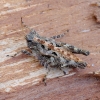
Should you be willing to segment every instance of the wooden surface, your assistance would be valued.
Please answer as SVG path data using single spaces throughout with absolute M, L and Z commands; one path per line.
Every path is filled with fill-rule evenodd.
M 92 98 L 94 98 L 93 100 L 99 100 L 100 98 L 99 94 L 100 92 L 99 85 L 97 80 L 91 77 L 88 78 L 83 76 L 94 71 L 96 71 L 100 69 L 100 60 L 99 62 L 100 56 L 100 25 L 97 23 L 95 18 L 93 17 L 96 12 L 96 10 L 100 9 L 96 6 L 90 4 L 94 4 L 100 0 L 59 0 L 61 1 L 55 0 L 1 0 L 0 3 L 0 100 L 34 100 L 32 99 L 41 100 L 52 100 L 88 100 L 92 100 Z M 47 79 L 54 78 L 48 81 L 48 84 L 45 88 L 44 85 L 41 81 L 43 77 L 46 73 L 47 71 L 44 67 L 40 66 L 38 62 L 36 62 L 34 58 L 20 54 L 14 58 L 8 57 L 6 56 L 8 55 L 12 55 L 19 51 L 23 49 L 27 49 L 27 47 L 26 42 L 24 38 L 26 34 L 28 34 L 29 30 L 25 29 L 22 30 L 21 23 L 21 18 L 22 16 L 24 22 L 31 28 L 34 28 L 40 35 L 48 37 L 66 32 L 66 34 L 63 38 L 56 40 L 58 41 L 62 41 L 90 51 L 91 53 L 88 57 L 79 55 L 77 56 L 79 57 L 88 63 L 91 67 L 83 70 L 79 69 L 77 69 L 73 72 L 69 72 L 72 70 L 68 68 L 65 69 L 68 74 L 64 77 L 57 79 L 56 78 L 56 77 L 63 76 L 63 73 L 59 70 L 55 68 L 51 69 Z M 82 91 L 84 86 L 85 89 L 86 87 L 87 92 L 86 91 Z M 91 92 L 90 89 L 92 86 L 93 90 Z M 74 88 L 74 92 L 71 92 L 73 88 Z M 89 91 L 90 95 L 86 95 Z M 86 96 L 85 99 L 82 95 Z M 66 85 L 70 86 L 66 88 Z M 36 91 L 40 91 L 41 89 L 41 93 Z M 97 87 L 94 85 L 97 84 Z M 98 15 L 99 18 L 99 14 L 95 14 Z M 60 95 L 60 91 L 62 91 L 61 93 Z M 69 32 L 66 31 L 69 30 Z M 75 94 L 77 93 L 78 95 Z

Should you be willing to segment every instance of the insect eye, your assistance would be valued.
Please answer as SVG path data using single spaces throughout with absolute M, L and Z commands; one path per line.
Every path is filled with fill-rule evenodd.
M 33 42 L 31 40 L 27 40 L 27 42 Z
M 44 45 L 41 45 L 43 49 L 44 47 L 45 49 Z
M 58 55 L 54 52 L 51 53 L 57 56 Z

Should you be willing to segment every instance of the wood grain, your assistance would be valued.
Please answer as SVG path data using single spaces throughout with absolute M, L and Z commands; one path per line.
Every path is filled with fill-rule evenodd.
M 25 35 L 29 33 L 29 29 L 22 29 L 21 22 L 21 17 L 22 17 L 25 24 L 31 28 L 34 28 L 40 35 L 48 37 L 66 32 L 66 34 L 63 38 L 56 40 L 58 41 L 62 41 L 90 51 L 91 53 L 89 57 L 87 57 L 79 55 L 77 56 L 79 57 L 88 63 L 91 67 L 92 68 L 87 68 L 83 70 L 77 69 L 78 70 L 73 72 L 69 72 L 73 69 L 67 68 L 65 69 L 68 74 L 65 78 L 62 78 L 66 80 L 67 80 L 67 76 L 71 76 L 75 74 L 81 75 L 98 70 L 100 66 L 100 35 L 99 30 L 100 32 L 99 25 L 95 22 L 97 21 L 93 18 L 93 14 L 96 9 L 96 7 L 90 5 L 92 4 L 99 1 L 100 0 L 59 0 L 61 1 L 55 0 L 1 0 L 0 3 L 0 87 L 1 99 L 4 100 L 16 100 L 14 99 L 18 97 L 14 94 L 13 97 L 9 97 L 12 95 L 8 95 L 6 99 L 6 93 L 19 92 L 19 94 L 22 88 L 22 90 L 32 86 L 32 87 L 36 84 L 42 81 L 42 79 L 46 73 L 48 71 L 43 67 L 39 64 L 40 63 L 35 61 L 34 57 L 24 56 L 26 55 L 20 54 L 14 58 L 8 57 L 6 56 L 8 55 L 12 55 L 21 50 L 22 49 L 27 49 L 27 47 L 25 39 L 24 40 Z M 56 77 L 63 76 L 63 74 L 60 70 L 56 68 L 52 68 L 48 76 L 48 79 L 54 78 Z M 54 82 L 52 86 L 53 88 L 56 83 Z M 30 99 L 23 99 L 25 100 L 29 100 Z M 28 94 L 27 98 L 30 96 Z M 66 99 L 69 100 L 73 100 L 71 99 Z M 46 100 L 48 99 L 44 99 L 42 100 Z M 69 32 L 66 31 L 69 30 Z

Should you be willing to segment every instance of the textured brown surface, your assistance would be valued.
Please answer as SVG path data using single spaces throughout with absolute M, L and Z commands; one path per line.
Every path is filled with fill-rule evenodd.
M 71 77 L 66 78 L 68 79 L 64 78 L 58 78 L 51 80 L 49 80 L 47 86 L 45 86 L 42 84 L 36 85 L 38 86 L 34 86 L 28 87 L 26 90 L 24 86 L 23 89 L 18 89 L 17 87 L 17 91 L 9 94 L 10 93 L 1 94 L 0 99 L 7 100 L 100 100 L 100 78 L 97 79 L 92 77 L 86 77 L 73 76 Z
M 96 12 L 99 8 L 95 6 L 90 5 L 92 4 L 96 4 L 94 3 L 100 1 L 98 0 L 59 0 L 61 1 L 55 0 L 1 0 L 0 3 L 0 100 L 34 100 L 32 99 L 41 100 L 78 100 L 99 100 L 100 98 L 100 79 L 97 79 L 94 77 L 85 76 L 85 75 L 94 71 L 96 71 L 100 70 L 100 60 L 99 62 L 100 56 L 100 26 L 96 21 L 94 17 L 93 17 L 95 12 L 99 16 L 98 12 Z M 78 69 L 70 74 L 69 75 L 70 77 L 65 76 L 67 77 L 53 78 L 56 77 L 64 75 L 59 70 L 55 69 L 51 70 L 51 72 L 48 77 L 53 79 L 47 81 L 47 87 L 46 85 L 45 87 L 43 83 L 37 83 L 41 81 L 43 77 L 46 73 L 46 69 L 39 65 L 39 63 L 34 61 L 34 58 L 26 56 L 21 54 L 14 58 L 6 57 L 6 55 L 12 55 L 21 50 L 21 49 L 25 49 L 27 48 L 26 43 L 24 38 L 25 36 L 28 32 L 28 30 L 22 30 L 21 25 L 21 18 L 22 16 L 24 22 L 30 27 L 33 28 L 41 35 L 49 37 L 55 35 L 60 34 L 66 31 L 67 30 L 69 30 L 64 37 L 58 40 L 58 41 L 62 41 L 90 51 L 91 53 L 88 57 L 79 55 L 78 56 L 89 64 L 92 67 L 88 68 L 84 69 L 85 70 Z
M 94 13 L 94 18 L 95 18 L 97 23 L 100 24 L 100 11 L 98 10 L 100 10 L 98 6 L 96 6 L 96 9 Z

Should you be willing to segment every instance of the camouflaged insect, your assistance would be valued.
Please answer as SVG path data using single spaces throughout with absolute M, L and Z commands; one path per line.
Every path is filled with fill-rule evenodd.
M 46 68 L 51 67 L 59 67 L 60 69 L 64 67 L 74 67 L 85 68 L 87 66 L 86 62 L 84 62 L 76 56 L 75 57 L 74 53 L 78 54 L 89 55 L 89 51 L 83 50 L 73 46 L 72 45 L 60 42 L 56 42 L 55 39 L 56 37 L 59 38 L 63 35 L 61 35 L 55 36 L 50 38 L 42 37 L 34 30 L 31 30 L 29 34 L 25 36 L 27 37 L 26 38 L 28 49 L 29 47 L 31 51 L 32 52 L 27 54 L 29 54 L 33 56 L 33 55 L 40 61 L 41 65 L 45 66 Z
M 35 30 L 31 29 L 25 25 L 24 25 L 22 21 L 22 17 L 21 20 L 21 24 L 23 24 L 24 26 L 25 27 L 29 28 L 30 30 L 29 34 L 25 36 L 25 37 L 27 44 L 28 48 L 32 51 L 30 52 L 25 50 L 21 50 L 21 51 L 16 53 L 13 57 L 20 53 L 21 52 L 27 55 L 29 55 L 33 57 L 33 56 L 39 61 L 41 65 L 47 68 L 53 67 L 57 67 L 61 70 L 62 70 L 65 75 L 66 73 L 62 68 L 66 67 L 81 68 L 85 68 L 87 66 L 86 62 L 84 62 L 79 58 L 75 55 L 73 54 L 82 54 L 86 56 L 90 55 L 89 54 L 89 51 L 83 50 L 69 44 L 68 44 L 61 42 L 56 42 L 55 39 L 58 38 L 62 37 L 66 34 L 63 34 L 55 36 L 49 38 L 40 36 Z M 44 78 L 44 83 L 46 79 L 46 75 Z M 8 54 L 7 56 L 9 56 Z
M 21 52 L 28 55 L 33 56 L 34 56 L 40 61 L 41 65 L 42 65 L 47 68 L 50 67 L 59 67 L 60 69 L 64 67 L 72 67 L 85 68 L 87 66 L 86 62 L 84 62 L 75 55 L 74 54 L 74 53 L 78 54 L 82 54 L 87 56 L 89 55 L 89 51 L 83 50 L 73 46 L 72 45 L 60 42 L 56 42 L 55 39 L 58 38 L 62 37 L 65 35 L 63 34 L 55 36 L 49 38 L 40 36 L 35 30 L 29 28 L 28 26 L 24 25 L 24 23 L 21 17 L 21 24 L 30 29 L 30 33 L 25 37 L 27 44 L 28 48 L 32 51 L 31 52 L 25 51 L 27 50 L 22 50 Z M 16 55 L 15 53 L 14 57 Z
M 56 42 L 55 39 L 58 38 L 62 37 L 65 35 L 63 34 L 55 36 L 49 38 L 40 36 L 35 30 L 31 29 L 25 25 L 24 24 L 21 18 L 21 23 L 26 27 L 30 29 L 30 33 L 27 35 L 25 37 L 27 44 L 28 48 L 32 51 L 31 52 L 25 51 L 27 50 L 22 50 L 21 52 L 27 55 L 34 56 L 39 60 L 41 65 L 47 68 L 52 67 L 57 67 L 61 69 L 64 67 L 85 68 L 87 66 L 86 62 L 84 62 L 79 58 L 75 55 L 74 56 L 74 52 L 76 54 L 82 54 L 87 56 L 89 55 L 89 51 L 83 50 L 73 46 L 72 45 L 60 42 Z M 15 57 L 18 53 L 14 55 Z M 64 70 L 63 72 L 65 73 Z

